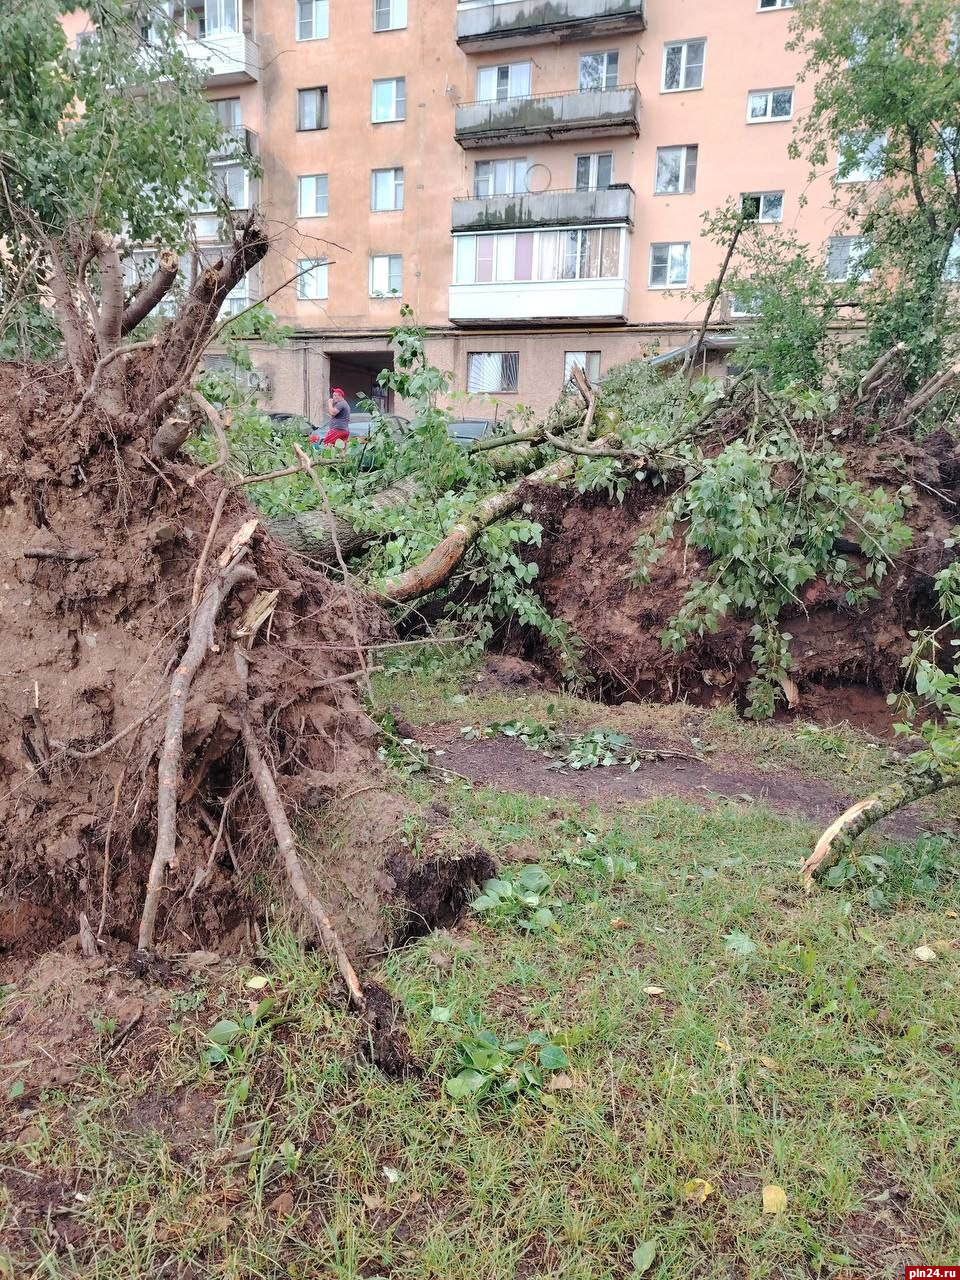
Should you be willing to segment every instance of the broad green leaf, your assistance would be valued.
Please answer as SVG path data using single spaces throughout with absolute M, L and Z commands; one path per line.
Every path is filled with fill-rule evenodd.
M 657 1251 L 657 1245 L 655 1241 L 646 1241 L 635 1249 L 632 1257 L 633 1265 L 633 1276 L 638 1277 L 644 1275 L 652 1265 L 655 1259 Z
M 558 1070 L 568 1067 L 570 1063 L 569 1057 L 562 1047 L 552 1044 L 547 1044 L 542 1047 L 539 1054 L 540 1065 L 546 1070 Z
M 464 1068 L 454 1077 L 446 1079 L 445 1088 L 450 1097 L 459 1100 L 475 1095 L 487 1083 L 488 1077 L 479 1071 L 468 1068 Z
M 231 1044 L 241 1031 L 241 1026 L 235 1021 L 226 1019 L 218 1022 L 208 1033 L 209 1039 L 216 1045 L 223 1046 Z
M 757 944 L 745 933 L 739 930 L 734 930 L 724 935 L 725 950 L 744 956 L 752 955 L 757 949 Z
M 431 1020 L 437 1023 L 446 1023 L 450 1021 L 451 1015 L 451 1010 L 447 1007 L 434 1007 L 430 1013 Z

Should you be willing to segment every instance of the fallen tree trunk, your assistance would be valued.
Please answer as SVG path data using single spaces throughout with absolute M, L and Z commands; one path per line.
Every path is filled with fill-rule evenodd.
M 807 893 L 812 891 L 815 877 L 837 863 L 849 850 L 860 835 L 885 818 L 920 799 L 946 789 L 960 786 L 960 774 L 947 776 L 937 773 L 929 773 L 892 784 L 851 806 L 824 831 L 802 869 L 804 888 Z
M 275 517 L 269 521 L 271 530 L 293 550 L 310 561 L 325 565 L 336 564 L 336 547 L 338 543 L 344 556 L 355 555 L 379 535 L 366 529 L 357 528 L 336 515 L 318 509 L 289 516 Z M 412 476 L 399 481 L 369 498 L 366 504 L 368 510 L 375 512 L 401 505 L 409 499 L 416 489 L 417 479 Z
M 381 604 L 403 603 L 418 598 L 443 585 L 484 530 L 498 520 L 516 511 L 524 502 L 528 489 L 534 486 L 559 483 L 573 476 L 576 459 L 568 456 L 524 476 L 512 485 L 481 500 L 456 523 L 420 563 L 395 576 L 384 579 L 368 593 L 370 598 Z

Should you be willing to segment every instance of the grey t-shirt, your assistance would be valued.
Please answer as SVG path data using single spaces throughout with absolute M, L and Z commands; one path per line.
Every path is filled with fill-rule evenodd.
M 350 419 L 350 409 L 347 401 L 340 397 L 336 397 L 332 399 L 334 410 L 330 417 L 330 423 L 345 428 L 349 425 Z

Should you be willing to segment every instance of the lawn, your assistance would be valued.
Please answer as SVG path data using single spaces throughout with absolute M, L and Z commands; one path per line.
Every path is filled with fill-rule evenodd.
M 882 902 L 868 875 L 804 898 L 797 871 L 815 833 L 804 823 L 739 803 L 696 804 L 668 797 L 615 809 L 446 781 L 432 771 L 397 780 L 431 817 L 431 848 L 489 850 L 507 881 L 537 886 L 538 902 L 506 901 L 382 958 L 381 978 L 402 1003 L 419 1073 L 389 1080 L 356 1054 L 357 1022 L 333 999 L 331 970 L 317 953 L 303 953 L 278 917 L 254 966 L 215 965 L 150 994 L 148 1023 L 115 1049 L 116 1027 L 98 1025 L 85 1069 L 69 1084 L 19 1093 L 14 1063 L 4 1071 L 0 1276 L 33 1277 L 363 1280 L 798 1280 L 902 1277 L 906 1262 L 960 1262 L 960 1043 L 957 989 L 960 949 L 955 856 L 941 838 L 886 847 Z M 545 711 L 529 701 L 444 691 L 429 702 L 414 679 L 392 683 L 390 699 L 407 718 L 476 722 Z M 874 779 L 883 754 L 847 733 L 824 745 L 816 736 L 779 733 L 785 759 L 816 777 L 850 769 L 849 790 Z M 731 718 L 713 715 L 700 726 L 726 749 L 758 741 Z M 626 714 L 564 703 L 570 722 L 623 724 Z M 241 1023 L 269 998 L 252 1027 L 208 1035 L 219 1022 Z

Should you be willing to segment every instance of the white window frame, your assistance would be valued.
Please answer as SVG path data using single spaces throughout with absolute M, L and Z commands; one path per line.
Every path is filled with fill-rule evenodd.
M 369 258 L 368 278 L 369 294 L 370 298 L 391 299 L 400 297 L 403 289 L 403 260 L 401 254 L 371 254 Z M 379 287 L 377 277 L 385 271 L 386 277 L 386 288 Z M 392 281 L 395 269 L 399 278 L 394 289 Z
M 204 32 L 203 39 L 208 39 L 238 34 L 242 29 L 241 0 L 204 0 L 203 12 Z
M 868 138 L 858 138 L 854 135 L 846 135 L 841 138 L 837 153 L 837 164 L 834 180 L 838 185 L 871 183 L 881 179 L 882 173 L 863 167 L 878 162 L 882 167 L 883 153 L 887 144 L 887 135 L 879 135 Z M 858 143 L 862 144 L 859 159 L 859 167 L 844 176 L 839 173 L 843 163 L 845 146 L 852 146 Z
M 869 244 L 866 238 L 861 235 L 854 234 L 832 236 L 828 238 L 826 255 L 824 265 L 824 273 L 827 280 L 831 283 L 845 283 L 853 281 L 857 264 L 869 250 Z M 846 263 L 846 274 L 842 276 L 829 275 L 831 251 L 833 245 L 839 241 L 849 242 Z M 870 270 L 856 272 L 856 282 L 868 281 L 872 274 Z
M 514 62 L 490 64 L 476 69 L 475 88 L 476 101 L 507 101 L 532 95 L 533 77 L 533 65 L 530 59 Z M 481 92 L 481 77 L 490 73 L 494 73 L 495 89 L 493 96 L 484 96 Z M 519 93 L 513 91 L 514 72 L 518 74 L 521 68 L 526 70 L 524 91 Z M 507 70 L 507 94 L 503 97 L 499 97 L 499 74 L 502 70 Z
M 375 33 L 406 28 L 408 24 L 407 5 L 407 0 L 373 0 L 373 29 Z M 385 25 L 377 26 L 377 16 L 385 7 L 389 18 Z
M 747 97 L 746 120 L 748 124 L 757 125 L 767 123 L 782 123 L 792 120 L 795 107 L 795 86 L 780 86 L 768 89 L 749 90 Z M 773 105 L 774 94 L 790 93 L 790 110 L 788 115 L 771 115 Z M 755 116 L 751 114 L 751 104 L 753 99 L 763 95 L 766 97 L 766 113 L 762 116 Z
M 795 0 L 758 0 L 758 12 L 773 12 L 792 9 L 795 4 Z
M 519 387 L 519 371 L 520 355 L 519 351 L 469 351 L 467 355 L 467 393 L 473 395 L 508 394 L 516 394 Z M 475 359 L 489 360 L 496 356 L 500 362 L 500 386 L 478 386 L 473 383 L 473 367 Z M 514 357 L 513 371 L 514 375 L 513 385 L 503 386 L 504 374 L 509 371 L 504 362 L 506 357 Z
M 404 207 L 405 185 L 405 175 L 403 166 L 397 166 L 371 170 L 370 191 L 370 206 L 371 212 L 391 212 L 402 211 Z M 393 199 L 394 203 L 384 206 L 377 206 L 376 199 L 378 184 L 378 175 L 393 174 L 392 185 Z
M 618 49 L 612 50 L 598 50 L 580 54 L 578 61 L 578 91 L 583 92 L 605 92 L 617 87 L 619 80 L 619 68 L 620 54 Z M 602 84 L 598 87 L 588 87 L 583 85 L 583 65 L 587 59 L 602 59 Z M 612 83 L 609 84 L 611 59 L 614 65 L 615 71 Z
M 699 144 L 680 144 L 656 148 L 654 195 L 683 195 L 695 193 L 699 161 Z M 680 151 L 680 185 L 676 191 L 659 187 L 661 153 Z M 686 183 L 688 175 L 690 160 L 689 152 L 695 152 L 693 185 L 688 187 Z
M 653 242 L 650 246 L 648 281 L 648 288 L 656 290 L 668 290 L 688 287 L 690 278 L 691 242 Z M 683 281 L 670 281 L 673 250 L 680 249 L 685 250 L 685 259 L 686 275 Z M 655 283 L 653 279 L 655 250 L 664 248 L 668 249 L 666 268 L 666 279 L 664 283 Z
M 740 200 L 741 216 L 744 216 L 744 201 L 750 199 L 758 201 L 758 213 L 756 218 L 748 220 L 768 225 L 781 223 L 783 219 L 783 213 L 785 201 L 785 192 L 781 190 L 768 190 L 766 191 L 754 191 L 741 193 Z M 768 197 L 780 197 L 780 216 L 776 218 L 765 216 L 765 202 Z
M 329 95 L 326 86 L 309 86 L 297 89 L 297 97 L 296 132 L 314 132 L 328 128 L 329 102 Z M 302 124 L 301 106 L 304 100 L 302 95 L 310 93 L 318 94 L 317 124 L 313 126 L 307 126 Z
M 328 263 L 326 259 L 299 259 L 297 265 L 299 273 L 296 283 L 297 300 L 302 301 L 319 301 L 326 300 L 329 296 Z
M 528 193 L 527 179 L 530 166 L 526 157 L 477 160 L 474 164 L 474 199 L 486 199 L 501 195 L 520 195 Z M 501 172 L 509 177 L 509 190 L 497 191 L 498 166 L 502 167 Z M 489 190 L 481 193 L 480 186 L 489 185 Z M 481 168 L 486 171 L 481 175 Z
M 595 385 L 600 379 L 602 352 L 598 350 L 585 350 L 581 351 L 564 351 L 564 373 L 563 384 L 564 388 L 570 386 L 573 381 L 573 365 L 579 365 L 583 371 L 588 382 Z
M 697 37 L 683 40 L 664 42 L 661 72 L 661 93 L 668 93 L 692 92 L 702 90 L 705 82 L 705 73 L 707 50 L 707 37 Z M 703 43 L 703 60 L 701 64 L 700 84 L 687 86 L 684 82 L 686 76 L 688 61 L 688 49 L 690 45 Z M 670 50 L 677 47 L 681 48 L 680 84 L 672 88 L 666 87 L 666 75 L 668 54 Z
M 614 154 L 611 150 L 602 152 L 581 153 L 575 156 L 574 173 L 574 190 L 596 191 L 602 189 L 608 189 L 614 182 Z M 610 157 L 610 175 L 607 187 L 603 188 L 598 187 L 599 173 L 599 163 L 602 157 Z M 582 189 L 578 184 L 578 170 L 581 160 L 589 161 L 588 186 Z
M 329 38 L 329 0 L 296 0 L 295 10 L 296 40 L 302 42 L 319 39 Z M 303 26 L 303 16 L 306 12 L 311 15 L 310 29 L 312 33 L 308 35 L 302 34 Z
M 371 86 L 371 123 L 403 122 L 406 118 L 406 80 L 404 76 L 373 79 Z M 376 115 L 378 86 L 392 86 L 391 101 L 391 114 L 380 116 Z
M 327 174 L 298 175 L 298 218 L 328 217 L 329 212 L 329 179 Z M 318 197 L 317 190 L 321 178 L 323 182 L 323 189 L 322 210 L 317 207 L 321 202 Z M 307 198 L 307 194 L 311 190 L 313 194 L 312 200 Z
M 950 283 L 960 283 L 960 233 L 956 233 L 954 237 L 944 265 L 942 279 Z
M 464 233 L 454 235 L 454 283 L 480 287 L 509 282 L 521 287 L 533 283 L 548 283 L 553 284 L 600 280 L 621 279 L 627 274 L 626 261 L 628 246 L 626 225 L 619 224 L 612 226 L 562 227 L 540 228 L 519 232 Z M 515 274 L 516 238 L 521 235 L 531 237 L 531 272 L 529 277 L 522 280 L 507 277 L 506 273 L 509 268 Z M 604 237 L 616 233 L 616 271 L 604 273 Z M 489 253 L 483 254 L 492 264 L 491 280 L 477 280 L 480 242 L 490 246 Z M 568 261 L 569 243 L 562 238 L 576 233 L 577 239 L 574 255 L 576 274 L 566 274 L 565 265 Z M 580 269 L 585 256 L 588 262 L 595 257 L 599 274 L 581 274 Z M 583 243 L 583 236 L 597 236 L 596 242 Z M 543 270 L 544 261 L 549 261 L 550 270 Z
M 731 294 L 729 300 L 729 314 L 731 319 L 747 319 L 756 318 L 761 314 L 762 302 L 760 295 L 754 295 L 750 302 L 746 302 L 737 299 L 736 295 Z

